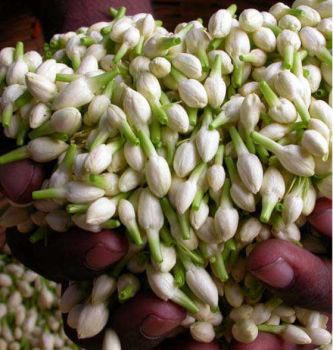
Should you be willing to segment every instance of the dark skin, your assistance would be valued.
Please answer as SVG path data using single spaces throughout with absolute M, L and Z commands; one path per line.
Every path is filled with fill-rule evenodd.
M 73 229 L 65 234 L 50 235 L 47 247 L 41 242 L 34 245 L 29 241 L 28 237 L 13 230 L 7 231 L 7 241 L 14 255 L 28 267 L 48 278 L 65 284 L 69 280 L 82 280 L 91 279 L 105 272 L 127 253 L 128 244 L 121 231 L 106 230 L 95 235 L 78 229 Z M 286 241 L 268 240 L 257 245 L 250 255 L 247 264 L 248 271 L 274 291 L 287 302 L 322 311 L 331 312 L 331 263 L 327 260 L 317 256 Z M 185 332 L 179 335 L 180 325 L 186 315 L 184 310 L 170 302 L 165 302 L 150 294 L 141 293 L 126 304 L 113 306 L 109 325 L 117 331 L 124 350 L 223 350 L 218 343 L 203 344 L 193 341 Z M 0 167 L 0 183 L 6 196 L 15 201 L 23 203 L 30 201 L 32 191 L 38 189 L 44 176 L 47 176 L 49 169 L 33 162 L 25 161 L 8 167 Z M 97 2 L 93 0 L 54 1 L 57 14 L 57 20 L 52 28 L 47 28 L 50 35 L 53 30 L 59 32 L 71 30 L 84 25 L 106 19 L 105 10 L 110 4 L 109 0 Z M 314 348 L 287 344 L 277 336 L 261 333 L 254 343 L 248 344 L 232 343 L 227 350 L 301 350 Z M 332 207 L 330 200 L 322 199 L 317 202 L 316 209 L 309 219 L 312 226 L 323 235 L 331 237 Z M 71 339 L 88 350 L 100 350 L 103 338 L 103 333 L 92 339 L 81 341 L 77 339 L 74 331 L 65 326 L 66 332 Z M 120 3 L 129 8 L 128 14 L 151 11 L 149 1 L 139 1 L 133 8 L 133 3 Z M 0 153 L 4 152 L 8 146 L 8 142 L 0 147 Z M 10 180 L 18 174 L 22 174 L 15 183 Z M 41 0 L 38 4 L 39 10 L 46 4 Z M 5 141 L 0 136 L 0 144 Z M 121 4 L 111 3 L 116 7 Z

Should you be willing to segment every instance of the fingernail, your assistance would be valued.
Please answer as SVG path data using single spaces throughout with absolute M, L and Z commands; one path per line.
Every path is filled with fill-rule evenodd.
M 173 320 L 163 319 L 155 315 L 149 315 L 142 323 L 141 328 L 140 330 L 142 335 L 147 338 L 150 339 L 158 338 L 166 336 L 177 327 L 181 324 L 179 320 Z
M 85 264 L 89 269 L 94 270 L 101 270 L 107 267 L 115 262 L 119 260 L 119 252 L 114 252 L 109 249 L 103 245 L 98 245 L 89 250 L 86 254 L 85 259 Z
M 255 270 L 252 270 L 251 273 L 256 277 L 265 283 L 275 288 L 285 288 L 289 286 L 292 282 L 294 278 L 294 272 L 291 266 L 284 260 L 284 259 L 280 258 L 272 263 Z

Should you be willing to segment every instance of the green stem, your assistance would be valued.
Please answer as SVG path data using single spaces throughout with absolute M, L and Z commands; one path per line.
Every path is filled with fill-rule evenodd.
M 150 126 L 150 134 L 151 140 L 153 144 L 156 148 L 160 148 L 161 144 L 161 127 L 159 121 L 155 118 L 154 117 Z
M 93 92 L 97 92 L 97 91 L 105 86 L 112 80 L 117 76 L 120 74 L 119 68 L 117 67 L 116 66 L 113 70 L 93 77 L 88 78 L 88 82 Z
M 160 231 L 160 236 L 161 240 L 165 246 L 170 247 L 174 246 L 175 244 L 174 240 L 171 235 L 168 229 L 167 229 L 164 225 Z
M 223 38 L 215 38 L 210 42 L 209 47 L 209 49 L 212 50 L 217 50 L 222 44 L 224 40 Z
M 160 243 L 159 232 L 155 230 L 149 229 L 147 231 L 146 229 L 147 238 L 151 254 L 152 258 L 155 263 L 159 264 L 163 262 L 163 256 L 162 256 Z
M 129 47 L 127 43 L 125 42 L 123 42 L 119 49 L 114 57 L 113 61 L 115 64 L 119 63 L 124 56 L 125 56 L 128 51 Z
M 256 154 L 256 148 L 250 135 L 250 133 L 246 133 L 245 138 L 245 144 L 250 153 L 255 154 Z
M 210 76 L 216 76 L 214 75 L 221 77 L 222 75 L 222 59 L 221 55 L 216 55 L 211 71 Z
M 136 291 L 133 285 L 128 285 L 118 293 L 118 298 L 120 303 L 124 303 L 135 296 L 135 293 Z
M 285 327 L 283 326 L 270 325 L 266 324 L 262 324 L 257 326 L 259 331 L 267 333 L 270 333 L 278 335 L 281 334 L 281 333 Z
M 25 139 L 29 126 L 27 121 L 25 120 L 21 120 L 18 131 L 16 139 L 16 142 L 17 146 L 23 146 L 24 144 Z
M 33 98 L 29 91 L 27 89 L 25 92 L 14 101 L 14 107 L 18 109 L 22 107 L 31 102 Z
M 65 74 L 59 73 L 57 74 L 56 75 L 56 81 L 63 82 L 68 82 L 68 83 L 72 82 L 76 80 L 81 76 L 77 74 Z
M 276 25 L 270 24 L 266 26 L 268 27 L 268 28 L 272 30 L 272 31 L 275 35 L 277 37 L 282 31 L 283 30 Z
M 66 170 L 70 171 L 72 168 L 77 152 L 77 147 L 75 144 L 71 144 L 68 148 L 66 152 L 65 157 L 62 163 L 64 166 Z
M 89 207 L 89 204 L 69 204 L 68 206 L 67 204 L 66 211 L 70 214 L 85 214 Z
M 255 54 L 247 53 L 249 54 L 244 54 L 240 55 L 240 59 L 242 62 L 253 63 L 257 63 L 259 62 L 259 58 Z
M 204 190 L 202 188 L 198 188 L 195 196 L 192 203 L 191 207 L 194 211 L 198 211 L 200 207 L 200 206 L 205 194 Z
M 332 56 L 330 52 L 327 48 L 321 48 L 320 50 L 315 53 L 316 57 L 321 61 L 325 63 L 331 67 L 332 67 Z
M 209 68 L 209 61 L 206 50 L 202 48 L 200 48 L 197 53 L 199 59 L 201 63 L 203 70 L 208 70 Z
M 182 80 L 187 79 L 181 72 L 174 67 L 172 67 L 170 73 L 173 78 L 174 78 L 177 83 L 180 83 Z
M 274 153 L 276 153 L 282 150 L 283 148 L 284 147 L 278 144 L 278 143 L 259 133 L 255 131 L 251 133 L 251 135 L 255 143 L 256 143 L 263 146 L 265 148 Z
M 88 182 L 93 185 L 99 188 L 106 190 L 108 188 L 108 184 L 107 181 L 104 176 L 100 175 L 96 175 L 93 174 L 89 175 Z
M 3 110 L 2 119 L 3 128 L 4 127 L 9 127 L 13 114 L 14 108 L 12 103 L 8 103 Z
M 119 220 L 111 219 L 107 221 L 102 224 L 101 227 L 105 229 L 113 229 L 117 228 L 121 226 L 121 224 Z
M 230 239 L 225 243 L 224 248 L 222 254 L 223 259 L 225 262 L 229 260 L 232 252 L 233 252 L 237 251 L 237 248 L 236 243 L 234 239 Z
M 224 152 L 224 146 L 222 143 L 219 147 L 214 159 L 214 164 L 217 165 L 221 165 L 223 164 Z
M 113 24 L 109 25 L 101 29 L 101 34 L 104 36 L 106 36 L 110 34 L 112 30 L 113 26 Z
M 178 288 L 175 294 L 171 300 L 177 304 L 181 306 L 185 309 L 191 313 L 195 314 L 196 313 L 199 311 L 198 307 L 194 304 L 192 300 L 183 292 L 180 290 Z
M 230 178 L 232 182 L 235 182 L 237 180 L 238 176 L 236 168 L 234 163 L 231 157 L 225 157 L 225 162 Z
M 300 9 L 296 9 L 292 8 L 293 9 L 289 9 L 287 12 L 287 13 L 296 17 L 299 17 L 304 16 L 304 11 Z
M 238 63 L 234 62 L 234 69 L 232 75 L 232 79 L 233 85 L 236 89 L 237 88 L 241 87 L 243 79 L 244 63 L 242 62 Z
M 173 269 L 172 270 L 176 286 L 179 288 L 183 287 L 185 285 L 186 281 L 185 270 L 182 264 L 178 262 L 177 262 Z
M 291 45 L 289 45 L 285 47 L 283 57 L 283 68 L 286 69 L 290 70 L 293 67 L 294 55 L 295 50 L 293 46 Z
M 95 40 L 93 38 L 89 37 L 83 37 L 85 38 L 81 38 L 80 41 L 81 45 L 88 47 L 94 44 L 95 44 Z
M 248 154 L 249 152 L 247 148 L 240 135 L 235 127 L 231 127 L 229 130 L 229 133 L 230 135 L 238 157 L 243 154 Z
M 120 130 L 121 132 L 128 141 L 134 145 L 138 145 L 139 144 L 139 140 L 136 136 L 128 122 L 125 119 L 121 124 Z
M 156 151 L 152 142 L 148 136 L 144 131 L 140 130 L 138 132 L 138 136 L 140 143 L 140 145 L 143 150 L 145 154 L 148 158 L 154 155 L 156 155 Z
M 111 80 L 106 86 L 103 92 L 103 95 L 110 99 L 111 100 L 114 88 L 114 80 Z
M 157 118 L 162 125 L 166 125 L 168 121 L 168 117 L 166 112 L 165 111 L 161 106 L 158 100 L 155 100 L 153 99 L 149 101 L 154 117 Z
M 211 264 L 214 271 L 216 275 L 222 282 L 226 282 L 228 279 L 229 278 L 228 273 L 225 266 L 225 262 L 224 261 L 221 253 L 218 253 L 215 257 L 215 261 L 212 263 Z
M 178 219 L 180 226 L 182 237 L 183 240 L 189 240 L 191 236 L 190 233 L 190 225 L 186 213 L 184 214 L 179 214 L 178 212 Z
M 177 34 L 180 38 L 185 38 L 186 34 L 194 27 L 194 24 L 192 23 L 188 23 L 190 24 L 185 25 L 185 27 L 180 30 Z
M 301 56 L 299 52 L 295 52 L 293 62 L 292 73 L 296 75 L 297 77 L 301 77 L 305 76 L 303 73 L 303 69 L 302 60 Z
M 46 227 L 42 226 L 38 228 L 34 233 L 30 235 L 29 240 L 30 242 L 34 244 L 44 239 L 45 239 L 46 236 L 48 232 Z
M 170 225 L 172 225 L 178 221 L 177 215 L 170 202 L 167 197 L 165 197 L 160 200 L 160 201 L 163 212 L 167 219 Z
M 134 51 L 135 55 L 137 56 L 141 56 L 143 52 L 144 42 L 145 39 L 144 36 L 141 36 L 138 43 L 135 48 Z
M 233 16 L 235 15 L 237 10 L 237 5 L 235 4 L 231 4 L 233 5 L 230 5 L 227 9 L 228 12 Z
M 278 97 L 275 93 L 267 83 L 266 81 L 261 81 L 259 84 L 259 88 L 265 99 L 270 108 L 277 106 L 280 104 L 280 101 Z
M 46 121 L 44 124 L 30 132 L 29 134 L 29 138 L 32 139 L 52 134 L 54 131 L 54 129 L 50 121 Z
M 203 162 L 202 162 L 198 164 L 192 172 L 190 176 L 188 181 L 194 182 L 197 183 L 199 179 L 205 170 L 207 170 L 207 164 Z
M 94 140 L 91 144 L 90 147 L 90 151 L 97 147 L 98 146 L 105 143 L 107 140 L 110 134 L 108 130 L 100 130 Z
M 7 153 L 1 156 L 0 157 L 0 165 L 2 165 L 13 162 L 29 158 L 30 155 L 26 146 L 23 146 Z
M 63 188 L 46 188 L 48 189 L 44 189 L 36 191 L 35 190 L 32 194 L 32 198 L 35 200 L 48 199 L 62 199 L 66 198 L 66 190 Z
M 260 221 L 264 223 L 268 223 L 270 219 L 275 207 L 277 203 L 277 201 L 267 197 L 266 195 L 262 200 L 262 208 L 260 217 Z
M 143 243 L 142 237 L 138 226 L 135 222 L 132 226 L 127 228 L 128 235 L 130 240 L 131 241 L 135 244 L 139 246 L 141 246 Z
M 194 127 L 195 125 L 196 127 L 198 116 L 198 109 L 192 108 L 188 108 L 187 110 L 189 118 L 190 125 Z
M 277 297 L 273 297 L 265 303 L 266 308 L 270 310 L 271 311 L 272 311 L 276 308 L 282 304 L 283 304 L 283 300 L 281 298 Z
M 159 39 L 158 45 L 161 50 L 167 50 L 171 48 L 180 44 L 181 44 L 181 38 L 177 37 L 163 37 Z
M 267 150 L 262 146 L 261 145 L 257 145 L 256 150 L 262 163 L 264 164 L 268 164 L 269 158 L 269 154 Z M 251 141 L 253 142 L 252 138 Z
M 295 98 L 297 99 L 293 99 L 293 101 L 297 111 L 299 114 L 303 122 L 307 125 L 311 117 L 307 108 L 304 102 L 301 98 Z
M 228 119 L 224 112 L 225 111 L 221 111 L 214 120 L 210 123 L 209 128 L 209 130 L 213 130 L 219 127 L 228 122 Z
M 17 42 L 14 55 L 14 60 L 16 61 L 23 58 L 24 52 L 24 46 L 23 42 L 19 41 L 20 42 Z
M 226 178 L 223 186 L 222 191 L 220 202 L 220 206 L 222 204 L 227 204 L 230 206 L 232 206 L 230 195 L 230 191 L 231 183 L 230 179 Z

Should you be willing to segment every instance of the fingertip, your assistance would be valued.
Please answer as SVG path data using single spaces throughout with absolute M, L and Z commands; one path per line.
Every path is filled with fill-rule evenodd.
M 332 200 L 328 198 L 323 197 L 319 199 L 318 199 L 315 207 L 309 218 L 309 221 L 312 226 L 320 233 L 329 237 L 332 237 Z

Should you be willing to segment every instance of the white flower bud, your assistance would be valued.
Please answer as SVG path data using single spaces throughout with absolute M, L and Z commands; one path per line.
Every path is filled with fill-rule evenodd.
M 274 51 L 276 47 L 276 38 L 274 34 L 271 29 L 264 27 L 260 27 L 257 31 L 253 33 L 253 40 L 256 46 L 262 50 L 269 53 Z
M 247 32 L 251 33 L 254 32 L 260 28 L 263 24 L 263 18 L 261 13 L 255 9 L 247 9 L 243 11 L 242 11 L 239 17 L 239 22 L 240 28 Z
M 229 315 L 232 320 L 236 322 L 245 319 L 250 319 L 252 318 L 253 308 L 252 306 L 244 304 L 237 308 L 233 308 L 230 313 Z
M 142 181 L 143 177 L 143 174 L 134 170 L 130 168 L 127 168 L 123 173 L 119 179 L 119 183 L 118 185 L 121 192 L 128 192 L 134 189 L 139 186 Z
M 207 180 L 209 185 L 212 189 L 215 192 L 219 191 L 222 187 L 224 183 L 225 179 L 225 171 L 222 165 L 215 164 L 208 168 L 207 173 Z
M 202 343 L 209 343 L 213 341 L 215 337 L 215 332 L 214 328 L 212 324 L 208 322 L 195 322 L 194 324 L 190 326 L 190 332 L 194 340 L 195 340 Z
M 212 160 L 218 151 L 219 143 L 220 136 L 218 131 L 216 130 L 210 130 L 208 126 L 203 124 L 199 131 L 198 132 L 195 137 L 195 143 L 199 154 L 202 160 L 206 163 Z
M 133 22 L 131 17 L 125 16 L 121 18 L 116 20 L 113 25 L 112 30 L 110 34 L 110 38 L 114 41 L 118 43 L 121 43 L 123 39 L 124 35 L 127 30 L 133 26 Z
M 264 106 L 260 100 L 260 98 L 255 94 L 250 94 L 245 97 L 245 98 L 242 103 L 240 110 L 240 120 L 239 118 L 240 123 L 246 132 L 250 133 L 254 130 L 259 121 L 261 112 L 264 108 Z
M 302 67 L 308 72 L 308 76 L 307 74 L 306 78 L 308 80 L 311 90 L 312 93 L 316 92 L 319 88 L 322 78 L 321 71 L 319 67 L 315 66 L 316 65 L 309 64 Z
M 327 175 L 324 179 L 320 180 L 317 184 L 317 187 L 321 195 L 325 196 L 325 197 L 333 199 L 332 198 L 332 175 Z
M 192 108 L 204 108 L 208 103 L 208 98 L 207 93 L 203 85 L 199 81 L 192 79 L 184 79 L 179 83 L 178 90 L 181 98 L 184 103 L 188 106 Z
M 172 130 L 176 132 L 182 133 L 186 133 L 189 129 L 189 117 L 186 111 L 183 106 L 179 105 L 181 104 L 174 103 L 166 110 L 168 117 L 168 127 Z
M 202 66 L 200 60 L 195 56 L 191 54 L 187 53 L 178 53 L 172 60 L 172 65 L 176 68 L 187 77 L 190 79 L 198 79 L 201 77 L 202 73 Z
M 217 288 L 209 273 L 203 268 L 195 265 L 191 263 L 185 263 L 186 273 L 186 281 L 189 287 L 194 294 L 202 301 L 208 304 L 212 307 L 217 307 L 218 303 L 218 293 Z
M 42 102 L 48 102 L 54 98 L 56 96 L 57 92 L 57 88 L 55 84 L 46 78 L 41 75 L 40 75 L 30 72 L 25 75 L 25 79 L 29 92 L 38 100 Z
M 311 104 L 309 111 L 312 118 L 318 119 L 325 123 L 328 127 L 331 131 L 332 129 L 332 120 L 333 110 L 331 106 L 329 104 L 322 100 L 314 100 Z
M 328 18 L 321 19 L 317 26 L 317 29 L 328 39 L 330 39 L 333 29 L 333 22 L 332 17 Z
M 28 72 L 28 66 L 22 58 L 20 59 L 19 59 L 15 62 L 11 64 L 8 68 L 6 76 L 6 81 L 8 85 L 18 84 L 23 85 L 25 84 L 25 77 Z
M 108 308 L 104 303 L 96 305 L 89 304 L 85 304 L 79 316 L 77 327 L 77 334 L 79 339 L 84 339 L 93 337 L 103 330 L 108 320 L 109 314 Z
M 282 338 L 289 342 L 296 344 L 309 344 L 311 343 L 311 339 L 308 335 L 302 328 L 292 325 L 287 325 L 281 334 Z
M 262 186 L 260 190 L 260 194 L 262 197 L 262 210 L 260 218 L 261 222 L 267 223 L 277 203 L 283 198 L 285 191 L 285 184 L 284 179 L 280 172 L 274 167 L 268 167 L 264 174 Z
M 225 9 L 220 9 L 210 17 L 208 25 L 208 29 L 210 34 L 213 38 L 223 38 L 227 36 L 230 32 L 232 24 L 232 12 Z
M 325 48 L 326 44 L 326 40 L 322 33 L 316 29 L 311 27 L 306 26 L 308 27 L 303 27 L 299 34 L 303 47 L 308 51 L 311 56 L 315 55 L 319 53 L 321 49 Z
M 226 85 L 224 81 L 219 73 L 214 73 L 213 69 L 210 76 L 205 80 L 204 87 L 206 91 L 208 99 L 208 103 L 211 107 L 215 109 L 219 108 L 222 104 L 225 98 L 226 92 Z
M 241 54 L 246 54 L 250 52 L 251 47 L 249 39 L 247 33 L 238 28 L 233 28 L 230 33 L 228 37 L 226 38 L 225 47 L 225 51 L 234 59 L 238 58 Z
M 62 313 L 68 313 L 74 306 L 78 304 L 83 300 L 85 296 L 84 291 L 80 288 L 78 284 L 74 283 L 69 285 L 63 294 L 60 300 L 60 309 Z
M 225 283 L 224 287 L 225 295 L 227 301 L 231 306 L 236 308 L 240 307 L 243 303 L 244 299 L 243 293 L 239 285 L 234 282 L 230 280 L 229 280 Z
M 299 32 L 301 30 L 302 26 L 302 25 L 299 19 L 296 17 L 292 15 L 288 14 L 286 14 L 279 20 L 278 24 L 280 28 L 284 30 L 285 29 L 295 32 Z
M 239 231 L 237 235 L 240 242 L 244 244 L 248 244 L 252 242 L 259 234 L 262 228 L 262 225 L 259 220 L 253 217 L 248 219 L 241 225 L 241 226 Z
M 198 210 L 194 210 L 192 209 L 190 213 L 190 218 L 191 226 L 196 230 L 200 229 L 205 222 L 208 217 L 209 213 L 209 208 L 207 202 L 204 200 L 201 201 L 201 202 Z
M 117 200 L 115 199 L 109 199 L 105 197 L 98 199 L 91 204 L 88 209 L 86 215 L 86 220 L 87 224 L 92 225 L 99 225 L 105 222 L 111 218 L 112 218 L 116 211 L 117 205 Z
M 308 151 L 311 154 L 316 157 L 324 157 L 329 151 L 329 145 L 327 141 L 324 136 L 317 131 L 315 130 L 306 130 L 303 134 L 303 136 L 301 142 L 302 147 Z
M 45 287 L 43 287 L 41 291 L 39 296 L 38 301 L 39 306 L 43 309 L 51 309 L 52 305 L 53 305 L 55 300 L 54 295 L 50 290 Z
M 33 129 L 35 129 L 39 127 L 45 122 L 49 120 L 51 116 L 51 111 L 49 107 L 45 104 L 43 103 L 39 103 L 34 106 L 30 112 L 29 119 L 29 126 Z
M 158 264 L 154 262 L 153 263 L 154 268 L 162 272 L 170 272 L 175 265 L 177 259 L 176 252 L 175 248 L 171 247 L 168 247 L 162 244 L 161 245 L 161 252 L 163 260 L 162 262 Z
M 131 124 L 139 126 L 150 122 L 151 116 L 151 109 L 148 102 L 144 96 L 140 93 L 130 88 L 126 88 L 124 97 L 123 106 L 125 112 Z
M 70 218 L 68 215 L 65 211 L 57 210 L 59 211 L 54 211 L 46 215 L 45 219 L 47 223 L 50 227 L 53 230 L 57 232 L 65 232 L 69 229 L 71 221 L 70 222 Z
M 99 174 L 103 172 L 108 168 L 111 163 L 113 154 L 111 151 L 109 146 L 104 144 L 100 144 L 102 145 L 99 145 L 90 152 L 85 161 L 84 167 L 87 172 L 93 174 Z
M 42 76 L 48 79 L 49 81 L 54 83 L 56 79 L 57 69 L 57 64 L 56 60 L 52 59 L 45 60 L 42 64 L 38 65 L 38 67 L 36 71 L 37 74 Z
M 289 7 L 281 2 L 279 2 L 275 4 L 269 9 L 269 13 L 270 13 L 278 20 L 286 14 L 287 14 L 290 9 Z
M 74 203 L 84 203 L 93 201 L 103 196 L 105 192 L 105 191 L 99 188 L 92 186 L 89 185 L 82 182 L 74 181 L 68 183 L 66 187 L 66 197 L 69 202 Z
M 173 163 L 173 167 L 176 174 L 180 177 L 184 177 L 188 175 L 195 167 L 198 163 L 199 159 L 196 147 L 193 141 L 188 141 L 190 142 L 185 142 L 179 145 L 175 153 Z
M 251 315 L 251 318 L 255 323 L 257 325 L 264 323 L 265 323 L 269 320 L 271 316 L 271 312 L 268 307 L 264 304 L 262 303 L 258 303 L 260 304 L 256 304 L 253 308 L 253 311 Z
M 309 336 L 311 338 L 312 342 L 313 345 L 317 345 L 321 346 L 322 345 L 326 345 L 330 344 L 331 340 L 331 336 L 330 332 L 325 329 L 319 328 L 308 328 L 307 327 L 306 332 Z
M 129 69 L 130 74 L 136 79 L 140 73 L 144 72 L 148 72 L 150 71 L 149 67 L 150 63 L 150 59 L 146 57 L 142 56 L 139 56 L 135 58 L 130 62 Z
M 107 330 L 104 336 L 103 345 L 103 350 L 121 350 L 121 344 L 119 338 L 115 332 L 111 329 L 107 329 Z
M 201 241 L 208 243 L 214 243 L 218 242 L 218 238 L 215 231 L 214 224 L 214 219 L 211 217 L 207 217 L 206 221 L 201 226 L 196 232 L 196 234 Z
M 265 11 L 262 11 L 261 13 L 263 17 L 263 26 L 277 25 L 277 21 L 275 17 L 269 12 Z
M 302 11 L 302 13 L 299 17 L 300 22 L 301 21 L 303 27 L 306 26 L 314 27 L 317 26 L 321 19 L 321 17 L 319 13 L 313 8 L 309 6 L 305 5 L 300 5 L 302 6 L 298 6 L 297 9 Z
M 221 70 L 223 75 L 225 76 L 229 74 L 233 71 L 233 66 L 232 61 L 230 57 L 225 51 L 221 50 L 213 50 L 208 53 L 208 57 L 210 62 L 210 64 L 212 67 L 217 55 L 221 56 L 221 62 L 222 60 L 221 66 Z
M 332 86 L 332 68 L 327 63 L 323 62 L 321 64 L 321 71 L 323 79 L 331 86 Z M 329 103 L 331 107 L 332 105 L 332 103 L 330 101 L 330 96 L 329 99 Z M 331 92 L 329 96 L 333 95 L 331 94 Z
M 166 58 L 162 57 L 156 57 L 150 62 L 149 66 L 151 73 L 155 75 L 158 78 L 163 78 L 167 76 L 171 71 L 171 64 Z
M 126 142 L 124 148 L 124 155 L 127 162 L 130 167 L 134 170 L 138 172 L 142 171 L 145 165 L 145 157 L 143 152 L 140 146 L 134 145 L 128 142 Z
M 237 322 L 233 325 L 232 330 L 232 334 L 235 339 L 240 342 L 245 343 L 250 343 L 254 341 L 257 338 L 258 334 L 258 329 L 256 325 L 253 320 L 248 319 L 244 319 Z
M 106 111 L 108 107 L 110 104 L 110 100 L 107 96 L 103 95 L 99 95 L 94 97 L 89 105 L 88 110 L 84 118 L 84 121 L 86 125 L 93 125 L 97 123 L 98 123 L 102 116 Z
M 290 132 L 290 126 L 285 124 L 284 124 L 273 123 L 266 126 L 260 130 L 260 134 L 261 134 L 266 137 L 275 141 L 277 141 L 281 139 L 285 136 Z
M 15 49 L 11 47 L 6 47 L 0 50 L 0 66 L 3 66 L 8 67 L 12 64 L 14 59 L 14 55 Z
M 274 152 L 281 163 L 287 170 L 293 174 L 300 176 L 313 176 L 314 172 L 315 166 L 314 158 L 298 145 L 292 145 L 282 146 L 256 132 L 252 134 L 255 139 L 255 141 L 263 145 L 264 144 L 270 151 Z
M 2 273 L 0 275 L 0 287 L 10 287 L 12 284 L 12 280 L 10 276 L 6 274 Z
M 94 44 L 87 48 L 84 58 L 85 57 L 89 55 L 91 55 L 95 57 L 98 61 L 101 61 L 103 57 L 105 57 L 107 52 L 102 44 Z

